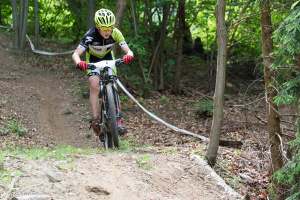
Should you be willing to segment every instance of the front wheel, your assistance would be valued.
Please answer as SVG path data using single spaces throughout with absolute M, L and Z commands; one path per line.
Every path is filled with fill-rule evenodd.
M 119 146 L 119 140 L 117 122 L 117 115 L 116 100 L 115 96 L 116 94 L 112 84 L 110 82 L 106 87 L 107 100 L 106 104 L 107 112 L 107 118 L 108 132 L 111 134 L 108 134 L 108 146 L 112 148 L 114 147 L 118 148 Z
M 102 102 L 100 114 L 101 118 L 100 120 L 101 128 L 101 133 L 99 137 L 99 142 L 102 143 L 105 149 L 112 148 L 112 142 L 110 138 L 111 138 L 110 133 L 108 131 L 108 125 L 107 116 L 104 104 Z

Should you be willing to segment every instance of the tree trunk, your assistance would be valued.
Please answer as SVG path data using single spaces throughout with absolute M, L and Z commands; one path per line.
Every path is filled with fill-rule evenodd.
M 35 46 L 38 47 L 39 45 L 39 7 L 38 0 L 34 0 L 34 13 L 35 29 Z
M 2 4 L 0 2 L 0 26 L 2 23 Z
M 269 0 L 265 0 L 261 7 L 261 25 L 262 33 L 261 31 L 262 37 L 262 49 L 264 68 L 264 75 L 267 106 L 268 129 L 271 148 L 272 164 L 272 171 L 275 171 L 279 169 L 283 166 L 283 162 L 282 155 L 280 148 L 280 142 L 279 137 L 281 133 L 280 128 L 280 117 L 278 114 L 278 110 L 277 106 L 273 103 L 273 99 L 277 94 L 276 90 L 272 88 L 273 82 L 272 80 L 275 76 L 275 72 L 271 69 L 272 61 L 271 55 L 273 47 L 272 36 L 272 27 Z
M 27 28 L 27 24 L 28 8 L 28 0 L 25 0 L 21 1 L 21 10 L 22 16 L 21 14 L 20 19 L 22 26 L 20 26 L 21 29 L 20 34 L 21 32 L 20 39 L 21 39 L 20 42 L 20 48 L 23 49 L 25 48 L 26 34 Z
M 88 0 L 88 28 L 90 28 L 94 26 L 94 22 L 95 6 L 95 0 Z
M 210 137 L 208 148 L 206 155 L 208 162 L 211 166 L 214 166 L 216 161 L 219 144 L 220 139 L 220 135 L 223 119 L 223 114 L 225 82 L 226 63 L 227 51 L 227 34 L 225 22 L 225 16 L 226 0 L 218 0 L 216 9 L 217 27 L 217 41 L 218 45 L 217 66 L 216 83 L 215 87 L 214 102 L 213 116 L 213 120 L 211 128 Z
M 118 28 L 120 28 L 122 23 L 123 18 L 125 9 L 126 7 L 126 1 L 124 0 L 118 0 L 117 4 L 116 17 L 116 21 L 115 26 Z M 121 50 L 119 46 L 120 45 L 116 45 L 114 49 L 114 53 L 116 57 L 119 57 L 120 53 L 121 55 Z
M 133 21 L 134 25 L 133 23 L 134 29 L 135 37 L 138 37 L 137 24 L 137 22 L 135 14 L 135 6 L 133 0 L 130 0 L 131 10 L 132 17 Z M 137 58 L 138 64 L 140 69 L 141 75 L 143 79 L 144 84 L 145 83 L 147 82 L 146 79 L 145 73 L 143 68 L 142 61 L 138 56 Z
M 130 0 L 131 8 L 131 12 L 133 20 L 134 30 L 135 33 L 139 32 L 137 31 L 138 29 L 137 25 L 137 21 L 135 13 L 136 13 L 135 8 L 135 4 L 133 0 Z
M 19 24 L 18 9 L 16 0 L 11 0 L 12 8 L 13 25 L 14 34 L 14 38 L 13 47 L 17 49 L 19 46 Z
M 116 19 L 116 27 L 120 28 L 120 26 L 122 23 L 123 18 L 125 9 L 126 7 L 126 1 L 124 0 L 118 0 L 117 4 Z
M 163 68 L 165 61 L 164 63 L 165 59 L 165 54 L 163 53 L 161 53 L 160 60 L 159 76 L 160 77 L 159 80 L 158 90 L 161 91 L 165 89 L 164 84 L 164 66 Z
M 274 104 L 273 99 L 277 94 L 277 92 L 272 85 L 274 84 L 273 80 L 275 77 L 275 72 L 271 69 L 272 61 L 271 55 L 273 47 L 272 36 L 272 26 L 271 19 L 270 4 L 269 0 L 264 0 L 261 4 L 261 31 L 262 49 L 264 68 L 264 79 L 265 83 L 266 103 L 267 101 L 266 107 L 269 139 L 271 151 L 272 167 L 272 172 L 279 170 L 283 165 L 283 158 L 281 150 L 280 141 L 280 137 L 281 132 L 280 127 L 280 117 L 278 114 L 278 107 Z M 283 195 L 280 192 L 280 186 L 276 184 L 277 194 L 277 199 L 284 199 Z
M 177 94 L 181 93 L 180 81 L 181 75 L 181 69 L 183 54 L 182 56 L 183 46 L 183 38 L 184 34 L 183 31 L 185 28 L 185 0 L 179 0 L 178 10 L 177 15 L 177 23 L 175 24 L 175 28 L 176 32 L 175 37 L 177 40 L 176 51 L 177 49 L 176 56 L 177 56 L 176 61 L 176 68 L 175 72 L 174 85 L 173 91 L 176 95 Z
M 160 78 L 159 74 L 163 70 L 159 69 L 162 68 L 164 63 L 162 62 L 160 65 L 158 64 L 160 59 L 161 53 L 164 47 L 164 43 L 167 29 L 169 14 L 170 16 L 170 4 L 165 4 L 163 8 L 163 20 L 161 26 L 161 30 L 160 37 L 157 44 L 155 49 L 153 55 L 150 67 L 147 78 L 149 79 L 152 70 L 153 68 L 155 72 L 154 81 L 155 88 L 157 91 L 159 84 Z

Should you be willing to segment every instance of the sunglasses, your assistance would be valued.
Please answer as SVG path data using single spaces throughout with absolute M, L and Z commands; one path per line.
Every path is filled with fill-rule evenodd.
M 97 27 L 102 31 L 106 31 L 104 32 L 109 31 L 113 30 L 113 26 L 107 27 L 103 26 L 99 26 L 101 27 Z

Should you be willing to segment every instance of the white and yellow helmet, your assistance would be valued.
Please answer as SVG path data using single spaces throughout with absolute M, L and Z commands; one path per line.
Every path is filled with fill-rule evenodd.
M 115 25 L 115 17 L 112 11 L 111 11 L 107 9 L 101 9 L 97 11 L 96 11 L 94 19 L 95 20 L 95 24 L 97 28 L 104 27 L 110 27 L 114 25 Z

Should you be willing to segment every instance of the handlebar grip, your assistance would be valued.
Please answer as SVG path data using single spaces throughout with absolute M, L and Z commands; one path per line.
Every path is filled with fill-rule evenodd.
M 120 65 L 124 63 L 124 60 L 119 58 L 120 59 L 116 59 L 115 62 L 116 67 L 117 66 Z
M 96 66 L 93 64 L 88 64 L 88 69 L 92 70 L 96 69 Z

